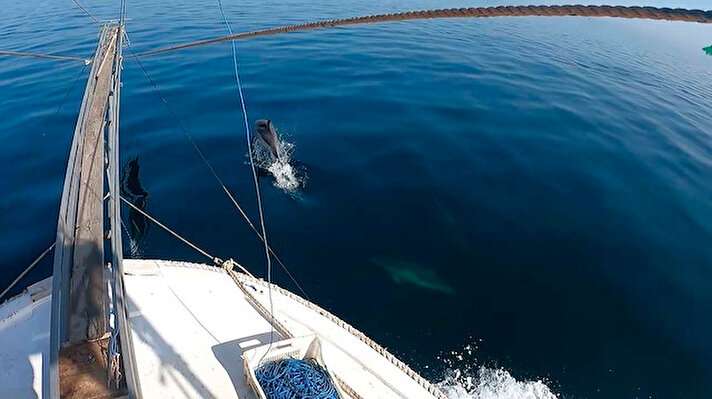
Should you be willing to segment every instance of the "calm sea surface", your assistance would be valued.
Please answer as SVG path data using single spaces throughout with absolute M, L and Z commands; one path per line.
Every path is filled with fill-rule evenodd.
M 710 398 L 712 389 L 712 59 L 700 50 L 712 42 L 712 27 L 695 24 L 579 18 L 504 18 L 415 21 L 357 26 L 252 39 L 237 43 L 250 120 L 271 119 L 284 138 L 296 146 L 291 157 L 306 169 L 306 184 L 297 198 L 274 186 L 270 177 L 260 179 L 271 243 L 312 299 L 362 330 L 435 382 L 444 381 L 453 397 L 546 397 L 550 391 L 569 398 Z M 83 66 L 78 63 L 3 57 L 0 66 L 0 289 L 53 241 L 62 180 L 87 71 L 57 110 Z M 235 259 L 261 276 L 266 265 L 259 241 L 231 205 L 160 100 L 134 60 L 126 58 L 121 113 L 122 163 L 139 156 L 141 183 L 149 194 L 146 210 L 211 253 Z M 171 107 L 253 219 L 258 217 L 227 42 L 148 58 L 142 61 Z M 90 56 L 97 40 L 97 27 L 69 1 L 0 2 L 0 49 Z M 457 0 L 317 1 L 225 1 L 226 10 L 236 32 L 313 20 L 416 9 L 491 4 Z M 226 33 L 214 1 L 129 0 L 127 25 L 133 50 L 140 51 Z M 135 256 L 204 261 L 201 257 L 152 225 Z M 100 20 L 117 16 L 118 1 L 84 1 Z M 22 286 L 51 275 L 51 259 L 47 259 L 23 281 Z M 297 289 L 277 268 L 273 280 L 288 289 Z M 466 378 L 495 388 L 469 387 Z M 700 1 L 675 6 L 706 7 Z

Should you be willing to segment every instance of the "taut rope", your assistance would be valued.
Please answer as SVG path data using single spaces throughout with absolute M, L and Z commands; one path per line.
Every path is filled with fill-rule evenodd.
M 0 55 L 24 57 L 39 58 L 59 60 L 72 61 L 78 61 L 82 62 L 87 66 L 92 60 L 79 57 L 58 55 L 48 54 L 43 54 L 22 52 L 10 51 L 0 51 Z
M 423 19 L 446 18 L 477 18 L 500 17 L 542 16 L 612 17 L 617 18 L 644 19 L 706 23 L 712 23 L 712 11 L 647 7 L 562 5 L 556 6 L 506 6 L 462 8 L 414 11 L 391 14 L 382 14 L 313 22 L 241 33 L 163 48 L 139 53 L 138 57 L 164 53 L 177 50 L 228 41 L 300 31 L 350 25 L 384 22 Z
M 0 294 L 0 299 L 15 286 L 32 268 L 36 265 L 54 248 L 56 243 L 52 243 L 49 247 L 38 256 L 19 276 Z
M 221 259 L 210 254 L 203 250 L 160 222 L 133 204 L 121 195 L 120 197 L 121 201 L 122 201 L 136 211 L 175 237 L 185 244 L 193 249 L 197 252 L 209 259 L 214 263 L 218 265 L 222 263 Z
M 240 76 L 236 44 L 231 40 L 232 57 L 236 87 L 243 118 L 246 139 L 251 171 L 255 190 L 261 229 L 261 235 L 264 246 L 264 250 L 266 258 L 266 265 L 270 312 L 271 320 L 273 328 L 270 331 L 270 349 L 274 341 L 274 324 L 275 320 L 273 311 L 272 292 L 272 273 L 270 253 L 270 248 L 268 241 L 262 200 L 258 177 L 253 155 L 252 147 L 252 141 L 246 104 Z M 221 0 L 217 0 L 221 15 L 229 35 L 233 35 L 232 27 L 228 20 Z
M 129 43 L 127 49 L 132 53 L 133 57 L 139 65 L 144 75 L 153 88 L 154 91 L 165 106 L 170 116 L 179 127 L 186 137 L 189 142 L 207 167 L 231 202 L 239 212 L 250 227 L 261 241 L 264 242 L 264 238 L 239 203 L 210 163 L 187 129 L 182 123 L 175 112 L 161 92 L 153 79 L 137 55 L 132 49 Z M 272 248 L 268 245 L 269 252 L 282 268 L 298 289 L 305 298 L 309 299 L 309 297 L 285 264 Z
M 101 23 L 96 19 L 92 13 L 88 10 L 77 0 L 73 0 L 74 4 L 78 6 L 96 25 L 101 26 Z

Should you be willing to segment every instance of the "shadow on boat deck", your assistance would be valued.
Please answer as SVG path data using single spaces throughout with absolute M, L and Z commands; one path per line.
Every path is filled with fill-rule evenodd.
M 270 333 L 263 333 L 221 343 L 211 348 L 216 358 L 225 369 L 228 374 L 239 397 L 244 397 L 252 392 L 249 388 L 243 370 L 243 366 L 241 356 L 246 351 L 269 342 L 270 338 Z
M 161 380 L 167 376 L 173 379 L 175 385 L 179 387 L 185 398 L 194 397 L 183 385 L 177 374 L 182 375 L 182 379 L 190 384 L 195 392 L 197 392 L 201 398 L 211 399 L 216 397 L 200 380 L 192 371 L 188 364 L 174 347 L 164 340 L 155 328 L 142 316 L 139 314 L 134 316 L 130 316 L 134 337 L 141 340 L 154 349 L 155 353 L 160 353 L 160 364 L 162 373 Z M 128 304 L 129 314 L 140 309 L 130 298 L 127 298 Z

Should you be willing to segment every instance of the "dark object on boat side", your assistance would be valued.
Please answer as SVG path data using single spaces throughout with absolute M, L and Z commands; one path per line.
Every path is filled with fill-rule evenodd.
M 146 206 L 148 193 L 141 185 L 139 177 L 139 170 L 138 155 L 136 157 L 128 161 L 122 170 L 121 185 L 121 195 L 123 196 L 139 209 L 144 210 Z M 132 208 L 130 209 L 128 218 L 130 229 L 129 233 L 135 245 L 141 242 L 145 236 L 148 226 L 148 224 L 145 216 Z

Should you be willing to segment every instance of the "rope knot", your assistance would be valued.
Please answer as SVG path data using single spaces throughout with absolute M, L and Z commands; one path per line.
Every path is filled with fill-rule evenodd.
M 234 268 L 236 262 L 231 258 L 227 259 L 229 260 L 222 261 L 221 266 L 224 269 L 228 271 L 232 271 Z
M 218 264 L 224 269 L 229 272 L 232 272 L 236 268 L 243 272 L 249 276 L 254 277 L 249 271 L 240 264 L 232 259 L 233 258 L 228 258 L 230 259 L 224 261 L 216 262 Z

